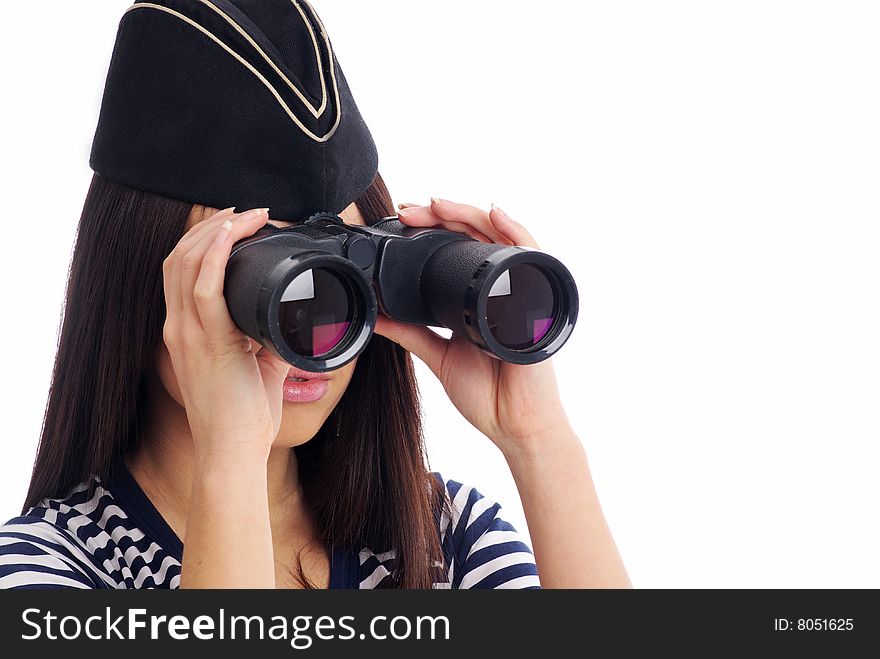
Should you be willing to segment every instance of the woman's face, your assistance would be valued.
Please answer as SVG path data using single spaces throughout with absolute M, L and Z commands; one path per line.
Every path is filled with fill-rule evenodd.
M 357 358 L 339 369 L 322 374 L 323 378 L 329 376 L 327 390 L 320 398 L 311 402 L 283 402 L 281 425 L 274 445 L 281 447 L 293 447 L 309 441 L 317 432 L 338 403 L 350 382 L 357 360 Z M 167 348 L 164 342 L 160 342 L 156 362 L 158 374 L 163 386 L 170 396 L 183 408 L 183 401 Z M 199 222 L 209 218 L 220 210 L 195 204 L 187 222 L 186 231 Z M 351 204 L 338 215 L 347 223 L 364 225 L 363 220 L 355 205 Z M 272 220 L 270 211 L 269 223 L 279 227 L 290 226 L 290 222 Z M 264 348 L 256 341 L 252 341 L 254 351 L 258 352 Z

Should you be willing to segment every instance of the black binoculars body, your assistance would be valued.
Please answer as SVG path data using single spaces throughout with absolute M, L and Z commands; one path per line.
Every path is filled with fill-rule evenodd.
M 336 214 L 320 212 L 301 223 L 281 228 L 268 224 L 233 245 L 226 269 L 224 296 L 235 325 L 282 360 L 305 371 L 320 372 L 339 368 L 357 356 L 367 345 L 380 312 L 398 321 L 448 329 L 495 357 L 517 364 L 536 363 L 550 356 L 567 341 L 579 312 L 577 289 L 569 270 L 558 260 L 539 250 L 486 243 L 443 229 L 408 227 L 392 215 L 371 226 L 345 224 Z

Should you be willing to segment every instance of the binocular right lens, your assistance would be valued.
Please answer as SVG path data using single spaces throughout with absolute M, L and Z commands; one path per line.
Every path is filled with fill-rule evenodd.
M 540 362 L 555 353 L 566 341 L 570 335 L 578 314 L 578 296 L 571 273 L 555 258 L 538 250 L 466 240 L 455 240 L 443 245 L 432 254 L 425 265 L 420 277 L 420 295 L 434 322 L 466 338 L 491 355 L 514 364 L 530 364 Z
M 559 300 L 553 284 L 543 270 L 536 266 L 524 263 L 515 265 L 503 272 L 495 281 L 488 294 L 486 313 L 487 326 L 494 337 L 505 348 L 516 351 L 533 350 L 550 334 L 559 313 Z

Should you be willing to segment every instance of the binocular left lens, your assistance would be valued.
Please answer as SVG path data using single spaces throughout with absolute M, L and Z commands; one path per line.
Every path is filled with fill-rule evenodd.
M 455 240 L 443 245 L 430 256 L 420 278 L 420 295 L 431 317 L 441 325 L 468 339 L 488 353 L 510 363 L 527 364 L 539 362 L 556 352 L 569 337 L 578 314 L 578 296 L 571 273 L 556 258 L 537 250 L 464 240 Z

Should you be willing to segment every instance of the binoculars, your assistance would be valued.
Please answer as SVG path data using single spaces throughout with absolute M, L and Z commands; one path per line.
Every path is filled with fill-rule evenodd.
M 379 311 L 397 321 L 450 329 L 492 356 L 516 364 L 532 364 L 548 358 L 565 343 L 572 331 L 578 314 L 578 293 L 570 272 L 560 261 L 536 249 L 484 243 L 445 229 L 408 227 L 391 215 L 371 226 L 349 225 L 334 213 L 319 213 L 300 223 L 282 228 L 269 224 L 233 245 L 226 267 L 224 294 L 232 320 L 244 332 L 281 359 L 304 371 L 321 372 L 339 368 L 356 357 L 368 345 Z

